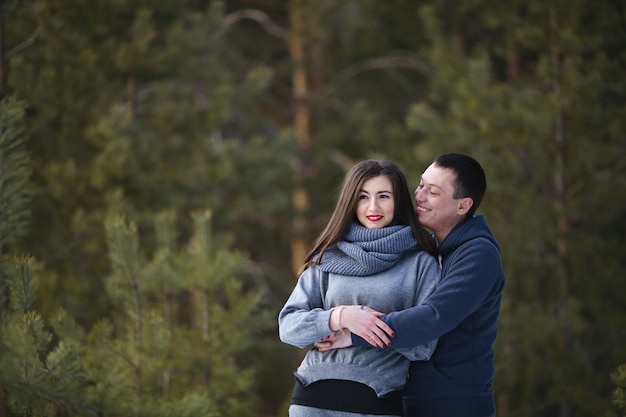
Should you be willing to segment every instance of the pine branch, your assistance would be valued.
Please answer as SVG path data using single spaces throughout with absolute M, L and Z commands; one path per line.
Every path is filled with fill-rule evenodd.
M 288 35 L 288 32 L 273 22 L 273 20 L 265 13 L 256 9 L 243 9 L 225 16 L 224 22 L 227 26 L 231 26 L 244 19 L 248 19 L 253 20 L 260 24 L 267 33 L 280 39 L 286 39 Z
M 0 100 L 0 255 L 5 245 L 16 241 L 26 234 L 30 213 L 29 205 L 30 201 L 29 191 L 30 192 L 29 180 L 31 172 L 28 166 L 30 157 L 25 148 L 24 123 L 25 115 L 25 104 L 10 97 Z
M 14 56 L 31 46 L 34 45 L 37 40 L 41 37 L 41 33 L 38 28 L 29 38 L 17 45 L 7 53 L 5 57 L 5 61 L 8 61 Z
M 45 400 L 77 410 L 85 411 L 92 415 L 97 416 L 101 416 L 101 411 L 92 406 L 79 401 L 67 395 L 47 387 L 24 380 L 19 380 L 17 381 L 9 381 L 5 386 L 10 393 L 12 390 L 19 392 L 37 401 Z

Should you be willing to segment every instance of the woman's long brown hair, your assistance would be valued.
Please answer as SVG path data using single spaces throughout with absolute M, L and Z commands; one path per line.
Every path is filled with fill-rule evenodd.
M 318 264 L 321 260 L 325 251 L 343 238 L 348 231 L 351 223 L 356 221 L 356 208 L 359 194 L 365 182 L 370 179 L 379 176 L 385 176 L 391 180 L 395 206 L 394 215 L 394 224 L 410 225 L 420 248 L 434 255 L 436 251 L 435 243 L 428 233 L 423 229 L 419 223 L 413 207 L 413 200 L 405 177 L 401 170 L 392 162 L 385 160 L 366 160 L 358 163 L 347 173 L 344 179 L 337 203 L 328 223 L 316 240 L 312 249 L 307 255 L 301 268 L 300 273 L 313 264 Z

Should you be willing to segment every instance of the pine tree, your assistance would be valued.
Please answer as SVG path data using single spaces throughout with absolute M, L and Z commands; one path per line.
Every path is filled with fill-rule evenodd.
M 85 412 L 87 416 L 97 414 L 79 398 L 86 377 L 80 366 L 79 357 L 81 347 L 69 341 L 57 341 L 36 309 L 37 299 L 37 283 L 40 273 L 38 265 L 32 257 L 5 257 L 2 264 L 2 273 L 6 276 L 10 303 L 1 325 L 2 339 L 2 355 L 0 355 L 0 384 L 6 397 L 8 408 L 13 415 L 38 417 L 62 415 L 67 412 L 71 415 Z
M 609 286 L 605 272 L 624 263 L 614 251 L 613 233 L 598 233 L 602 244 L 592 236 L 608 220 L 589 211 L 593 201 L 620 201 L 621 197 L 610 198 L 604 193 L 620 188 L 624 181 L 622 157 L 616 157 L 623 149 L 623 136 L 613 129 L 615 116 L 624 110 L 623 101 L 606 101 L 606 97 L 623 97 L 623 82 L 608 86 L 599 81 L 622 65 L 623 53 L 617 55 L 617 64 L 609 64 L 603 56 L 613 38 L 591 35 L 583 27 L 604 21 L 608 7 L 594 16 L 586 4 L 526 2 L 506 8 L 492 8 L 473 2 L 464 2 L 457 15 L 435 5 L 421 7 L 422 20 L 432 38 L 427 56 L 435 69 L 426 96 L 412 107 L 407 119 L 408 126 L 426 140 L 415 149 L 414 155 L 435 155 L 446 152 L 470 153 L 483 163 L 489 179 L 488 195 L 480 210 L 486 214 L 503 250 L 507 278 L 496 354 L 498 415 L 550 415 L 571 416 L 595 414 L 607 408 L 608 378 L 597 368 L 607 369 L 599 340 L 608 338 L 607 346 L 620 342 L 618 328 L 624 317 L 615 313 L 623 294 L 592 296 Z M 599 268 L 595 256 L 598 247 L 607 247 L 602 257 L 610 269 Z M 606 178 L 606 187 L 596 188 L 595 177 Z M 607 222 L 621 230 L 623 222 L 613 220 Z M 595 323 L 605 323 L 600 335 Z
M 108 218 L 106 225 L 112 268 L 112 273 L 107 282 L 107 290 L 116 307 L 116 312 L 111 318 L 98 323 L 87 335 L 66 315 L 59 316 L 54 325 L 61 338 L 84 346 L 83 367 L 90 383 L 86 388 L 85 401 L 104 415 L 127 414 L 142 416 L 167 416 L 177 406 L 183 414 L 192 415 L 194 411 L 202 410 L 209 415 L 231 416 L 250 415 L 258 404 L 254 392 L 254 373 L 238 364 L 242 356 L 251 348 L 254 338 L 271 323 L 269 314 L 261 308 L 263 294 L 244 282 L 246 258 L 235 252 L 225 250 L 210 230 L 210 216 L 202 213 L 194 215 L 195 232 L 188 248 L 177 251 L 173 213 L 165 212 L 157 217 L 158 249 L 150 261 L 141 254 L 137 228 L 119 216 Z
M 7 283 L 9 279 L 5 271 L 3 256 L 10 244 L 16 243 L 26 235 L 29 219 L 30 185 L 29 181 L 30 169 L 28 165 L 29 156 L 25 146 L 25 122 L 24 118 L 25 104 L 9 96 L 0 99 L 0 329 L 0 358 L 4 357 L 7 345 L 5 338 L 6 322 L 11 319 L 6 311 L 7 306 Z M 8 405 L 5 385 L 11 378 L 0 380 L 0 414 L 5 414 Z
M 30 186 L 29 180 L 31 173 L 29 164 L 30 157 L 25 145 L 26 141 L 25 128 L 25 103 L 10 97 L 5 97 L 0 102 L 0 255 L 6 251 L 8 245 L 17 242 L 27 234 L 30 217 Z
M 623 413 L 622 417 L 626 416 L 626 364 L 618 367 L 611 376 L 613 381 L 615 385 L 612 401 L 622 414 Z
M 77 323 L 77 346 L 94 337 L 104 343 L 134 340 L 122 324 L 131 319 L 122 315 L 104 285 L 111 275 L 103 220 L 113 212 L 133 221 L 141 235 L 136 272 L 142 277 L 150 264 L 169 272 L 158 281 L 144 280 L 151 294 L 142 305 L 142 322 L 155 320 L 154 332 L 175 334 L 185 319 L 193 339 L 205 321 L 207 283 L 192 290 L 169 278 L 183 270 L 175 243 L 165 255 L 160 227 L 153 227 L 154 213 L 173 208 L 180 214 L 211 206 L 216 234 L 249 256 L 256 278 L 277 310 L 294 282 L 290 260 L 295 188 L 308 195 L 298 209 L 298 243 L 305 244 L 325 222 L 344 170 L 359 158 L 387 156 L 406 168 L 412 184 L 434 156 L 445 151 L 470 152 L 486 165 L 490 188 L 482 208 L 503 247 L 508 280 L 499 339 L 497 389 L 500 415 L 588 415 L 604 408 L 612 388 L 607 374 L 623 361 L 626 292 L 622 281 L 614 279 L 623 271 L 624 195 L 623 131 L 625 39 L 623 11 L 615 1 L 549 2 L 522 0 L 502 3 L 491 1 L 426 2 L 361 0 L 301 2 L 129 1 L 34 0 L 4 2 L 3 39 L 12 59 L 5 61 L 6 90 L 29 102 L 26 119 L 35 188 L 31 232 L 2 249 L 32 254 L 48 270 L 40 284 L 39 311 L 48 322 L 59 305 L 68 311 L 55 335 Z M 271 329 L 255 345 L 261 359 L 238 358 L 239 363 L 269 376 L 260 389 L 276 384 L 288 396 L 293 363 Z M 304 71 L 295 72 L 286 32 L 299 31 L 303 55 Z M 187 242 L 194 234 L 194 220 L 188 216 L 176 219 L 177 242 Z M 163 390 L 176 393 L 176 368 L 163 365 L 159 374 Z M 104 386 L 89 385 L 94 395 L 111 405 Z M 215 409 L 215 402 L 197 403 L 197 395 L 189 400 L 199 408 Z M 280 379 L 270 364 L 285 361 Z M 181 300 L 193 300 L 194 311 L 182 308 Z M 295 29 L 297 9 L 307 17 Z M 294 97 L 301 117 L 295 129 Z M 305 77 L 306 89 L 293 88 Z M 305 165 L 302 177 L 290 175 Z M 97 375 L 95 361 L 86 368 Z M 2 222 L 0 228 L 20 223 Z

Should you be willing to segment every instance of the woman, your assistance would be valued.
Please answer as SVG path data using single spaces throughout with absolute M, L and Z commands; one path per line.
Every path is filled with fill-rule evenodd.
M 432 292 L 440 277 L 440 269 L 434 257 L 435 246 L 431 238 L 418 224 L 404 174 L 392 162 L 381 160 L 366 160 L 355 165 L 346 176 L 336 206 L 329 222 L 306 258 L 297 284 L 279 315 L 279 334 L 283 342 L 303 348 L 335 332 L 348 330 L 365 337 L 365 314 L 373 319 L 384 313 L 375 313 L 361 306 L 366 305 L 380 312 L 401 310 L 418 304 Z M 432 341 L 419 347 L 401 350 L 352 347 L 323 353 L 315 348 L 309 350 L 295 373 L 296 381 L 289 410 L 290 417 L 325 416 L 402 416 L 401 394 L 410 360 L 429 360 L 437 341 Z

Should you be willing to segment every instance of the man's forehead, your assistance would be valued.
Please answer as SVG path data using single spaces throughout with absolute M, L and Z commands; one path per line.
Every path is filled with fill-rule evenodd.
M 439 167 L 433 164 L 431 164 L 424 172 L 421 176 L 422 181 L 426 184 L 443 188 L 447 188 L 452 187 L 455 179 L 455 173 L 450 169 Z

